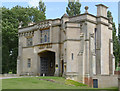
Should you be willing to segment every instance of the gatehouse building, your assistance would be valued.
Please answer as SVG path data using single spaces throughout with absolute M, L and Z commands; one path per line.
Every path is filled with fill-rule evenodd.
M 112 28 L 112 24 L 111 17 L 109 20 L 107 17 L 107 9 L 108 7 L 102 4 L 98 4 L 97 7 L 97 15 L 90 14 L 88 11 L 88 7 L 86 5 L 85 9 L 85 13 L 76 16 L 70 17 L 66 14 L 65 14 L 60 18 L 54 19 L 50 19 L 34 24 L 29 24 L 28 27 L 23 27 L 25 28 L 20 27 L 18 32 L 19 36 L 19 50 L 17 64 L 17 74 L 20 75 L 24 75 L 45 76 L 63 76 L 67 78 L 67 79 L 71 79 L 88 85 L 95 88 L 100 87 L 98 88 L 109 87 L 114 87 L 118 85 L 117 81 L 117 77 L 114 75 L 115 67 L 115 61 L 113 53 Z

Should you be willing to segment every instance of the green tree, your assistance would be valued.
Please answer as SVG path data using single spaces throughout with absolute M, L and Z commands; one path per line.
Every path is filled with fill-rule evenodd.
M 117 26 L 119 26 L 118 29 L 118 36 L 120 42 L 120 24 Z
M 2 30 L 0 30 L 0 75 L 2 72 L 2 68 L 1 70 L 2 66 Z M 2 8 L 0 8 L 0 29 L 2 29 Z
M 15 64 L 16 62 L 15 58 L 16 59 L 17 57 L 17 50 L 15 52 L 15 49 L 17 49 L 17 44 L 18 44 L 17 41 L 17 36 L 18 20 L 14 18 L 16 17 L 15 15 L 11 10 L 7 9 L 4 7 L 2 9 L 2 70 L 4 73 L 8 73 L 6 72 L 9 71 L 10 68 L 13 72 L 16 70 L 14 70 L 16 66 Z
M 16 17 L 20 23 L 22 21 L 23 22 L 23 26 L 27 26 L 29 22 L 36 22 L 41 21 L 45 19 L 46 19 L 46 18 L 45 14 L 39 11 L 37 7 L 35 8 L 31 7 L 27 7 L 25 8 L 20 6 L 16 6 L 12 8 L 11 11 L 13 11 L 15 13 Z
M 113 23 L 112 27 L 113 29 L 112 38 L 113 36 L 113 53 L 115 57 L 115 65 L 117 68 L 118 64 L 118 63 L 120 59 L 120 55 L 119 57 L 120 51 L 119 50 L 120 48 L 119 43 L 118 36 L 116 36 L 116 29 L 117 31 L 115 24 L 115 22 L 113 22 L 112 14 L 109 10 L 107 13 L 107 15 L 108 19 L 112 21 Z
M 69 16 L 73 16 L 78 15 L 81 13 L 80 8 L 81 8 L 81 4 L 80 4 L 79 0 L 75 1 L 75 0 L 70 1 L 72 0 L 68 0 L 68 7 L 66 7 L 66 11 Z
M 118 32 L 118 40 L 119 46 L 118 44 L 119 48 L 118 46 L 119 49 L 119 53 L 118 55 L 119 57 L 119 68 L 120 66 L 120 25 L 119 23 Z
M 20 22 L 22 21 L 23 23 L 23 27 L 28 25 L 29 22 L 37 22 L 45 19 L 46 18 L 44 13 L 40 12 L 36 6 L 36 8 L 30 7 L 26 7 L 16 6 L 10 9 L 8 9 L 4 7 L 2 7 L 2 73 L 8 73 L 9 71 L 13 71 L 11 72 L 16 73 L 17 58 L 18 54 L 18 34 L 17 36 L 18 31 L 18 27 Z
M 45 15 L 46 7 L 45 5 L 44 2 L 41 1 L 43 0 L 40 0 L 39 3 L 39 8 L 40 12 L 44 13 Z

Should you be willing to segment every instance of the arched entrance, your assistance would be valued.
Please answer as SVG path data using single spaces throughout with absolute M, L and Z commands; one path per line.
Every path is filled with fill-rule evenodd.
M 49 51 L 42 51 L 44 52 L 39 53 L 40 59 L 40 75 L 43 76 L 43 75 L 46 76 L 54 76 L 55 70 L 55 52 Z

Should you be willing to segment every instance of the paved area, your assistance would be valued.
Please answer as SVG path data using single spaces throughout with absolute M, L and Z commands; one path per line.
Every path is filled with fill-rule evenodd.
M 0 79 L 5 79 L 16 78 L 28 77 L 40 77 L 38 76 L 15 76 L 11 77 L 13 76 L 9 77 L 11 76 L 7 77 L 2 77 L 1 75 Z
M 16 78 L 22 78 L 20 77 L 0 77 L 0 79 L 5 79 Z

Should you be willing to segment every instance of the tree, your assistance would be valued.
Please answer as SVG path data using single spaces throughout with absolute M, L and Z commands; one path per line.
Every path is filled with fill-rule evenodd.
M 119 46 L 118 44 L 119 48 L 119 55 L 118 53 L 119 59 L 119 68 L 120 66 L 120 25 L 119 23 L 118 32 L 118 40 Z
M 30 7 L 26 7 L 16 6 L 10 9 L 8 9 L 4 7 L 2 7 L 2 73 L 8 73 L 9 71 L 13 71 L 11 72 L 16 73 L 17 58 L 18 54 L 18 34 L 17 36 L 18 31 L 18 27 L 20 22 L 22 21 L 23 23 L 23 27 L 28 25 L 29 22 L 37 22 L 45 19 L 46 18 L 44 13 L 40 12 L 36 6 L 36 8 Z
M 13 72 L 16 70 L 14 70 L 16 66 L 15 64 L 16 62 L 15 58 L 16 59 L 17 57 L 17 49 L 16 51 L 17 47 L 17 43 L 18 45 L 17 40 L 18 39 L 17 36 L 18 20 L 14 18 L 16 17 L 14 13 L 10 10 L 5 8 L 4 6 L 2 9 L 2 36 L 3 34 L 2 39 L 2 70 L 4 73 L 8 73 L 6 72 L 12 70 Z
M 118 36 L 120 42 L 120 25 L 119 23 L 118 32 Z
M 111 19 L 113 23 L 112 27 L 113 29 L 112 38 L 113 36 L 113 53 L 115 57 L 115 65 L 117 68 L 118 64 L 118 63 L 120 59 L 120 54 L 119 56 L 120 53 L 119 48 L 120 50 L 119 39 L 118 41 L 118 36 L 116 36 L 116 30 L 117 30 L 114 22 L 113 21 L 112 14 L 109 10 L 107 13 L 107 16 L 110 21 Z
M 44 13 L 45 15 L 46 7 L 45 5 L 44 2 L 41 1 L 43 0 L 40 0 L 39 3 L 39 8 L 40 12 Z
M 11 11 L 13 11 L 15 13 L 16 17 L 19 21 L 20 23 L 22 21 L 23 22 L 23 26 L 27 26 L 29 22 L 36 22 L 44 20 L 46 18 L 45 14 L 39 11 L 37 7 L 35 8 L 31 7 L 27 7 L 25 8 L 20 6 L 16 6 L 12 8 Z
M 68 0 L 68 7 L 66 7 L 66 11 L 69 16 L 73 16 L 78 15 L 81 13 L 80 9 L 81 7 L 81 3 L 80 5 L 79 0 L 75 1 L 75 0 L 70 1 L 72 0 Z

